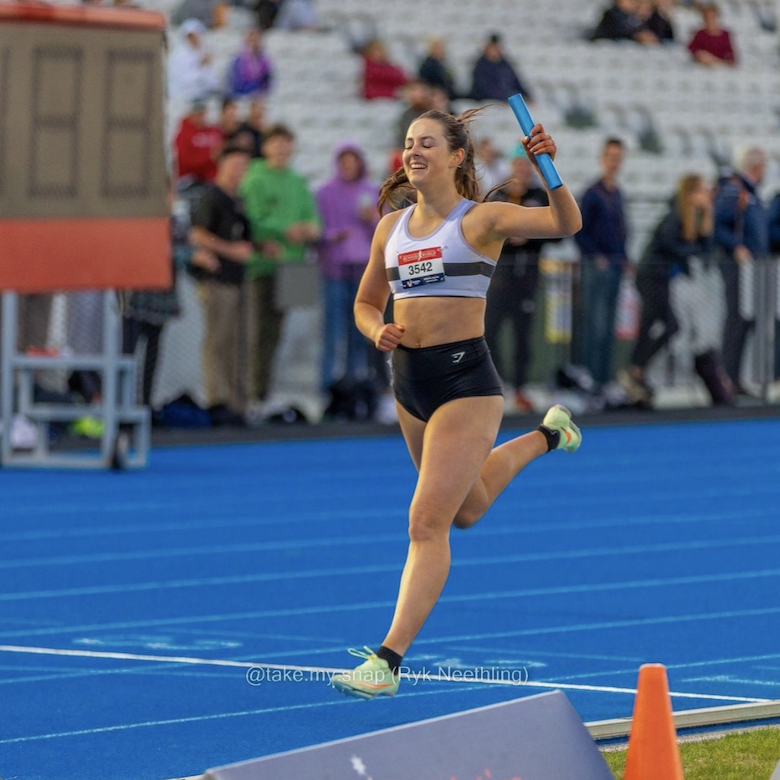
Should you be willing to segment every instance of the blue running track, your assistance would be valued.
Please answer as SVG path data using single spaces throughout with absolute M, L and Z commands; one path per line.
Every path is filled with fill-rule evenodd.
M 780 420 L 590 428 L 577 455 L 547 455 L 524 471 L 474 529 L 452 533 L 453 567 L 444 595 L 405 662 L 418 679 L 405 679 L 397 698 L 367 703 L 340 696 L 327 685 L 327 670 L 354 665 L 345 649 L 379 644 L 390 619 L 406 545 L 406 514 L 415 476 L 402 440 L 395 437 L 157 449 L 147 470 L 127 473 L 0 470 L 0 775 L 7 780 L 156 780 L 193 775 L 230 763 L 562 687 L 585 721 L 630 716 L 638 667 L 647 661 L 667 664 L 676 710 L 780 698 Z

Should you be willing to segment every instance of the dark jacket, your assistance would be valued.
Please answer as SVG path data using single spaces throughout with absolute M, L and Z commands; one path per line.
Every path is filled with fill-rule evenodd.
M 736 246 L 743 245 L 756 257 L 762 257 L 768 253 L 768 217 L 766 209 L 758 196 L 755 184 L 740 174 L 734 174 L 720 181 L 717 189 L 714 206 L 715 234 L 715 242 L 728 256 L 732 256 Z
M 441 88 L 447 95 L 450 100 L 454 100 L 459 97 L 452 74 L 443 61 L 429 56 L 421 62 L 418 72 L 419 77 L 428 84 L 432 86 Z
M 694 241 L 687 241 L 683 236 L 682 220 L 675 206 L 663 217 L 654 230 L 647 247 L 639 263 L 638 276 L 658 278 L 669 278 L 676 273 L 688 273 L 688 259 L 695 256 L 707 259 L 711 256 L 713 247 L 713 236 L 702 236 Z
M 514 94 L 520 93 L 525 98 L 532 100 L 532 95 L 529 89 L 520 79 L 514 68 L 508 60 L 504 59 L 494 62 L 483 55 L 477 61 L 474 67 L 471 91 L 470 95 L 471 99 L 479 101 L 490 100 L 504 101 Z
M 589 261 L 598 256 L 605 256 L 612 265 L 621 265 L 627 260 L 626 249 L 627 234 L 623 196 L 620 189 L 610 190 L 606 188 L 602 181 L 598 181 L 586 190 L 581 201 L 581 208 L 583 227 L 574 237 L 585 261 Z
M 590 36 L 591 40 L 607 39 L 612 40 L 633 40 L 635 35 L 644 28 L 640 18 L 634 14 L 625 12 L 614 6 L 605 10 L 598 24 Z

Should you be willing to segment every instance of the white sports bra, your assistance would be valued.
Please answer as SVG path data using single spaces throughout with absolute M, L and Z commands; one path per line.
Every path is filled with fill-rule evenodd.
M 384 247 L 386 274 L 395 300 L 411 297 L 434 296 L 476 297 L 485 298 L 497 262 L 478 252 L 469 245 L 463 236 L 461 224 L 463 216 L 475 205 L 474 201 L 463 199 L 452 210 L 434 232 L 423 238 L 412 237 L 408 230 L 408 222 L 416 205 L 408 206 L 392 228 Z

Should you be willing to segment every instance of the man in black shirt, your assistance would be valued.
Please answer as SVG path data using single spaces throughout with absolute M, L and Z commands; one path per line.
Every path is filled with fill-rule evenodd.
M 242 350 L 246 347 L 242 295 L 245 263 L 251 255 L 250 229 L 238 193 L 238 187 L 248 167 L 249 151 L 233 145 L 227 145 L 220 151 L 216 179 L 208 186 L 194 211 L 190 239 L 195 247 L 207 250 L 206 259 L 200 265 L 198 294 L 203 306 L 204 332 L 202 351 L 204 385 L 208 404 L 215 422 L 241 422 L 246 400 L 246 359 L 242 360 Z

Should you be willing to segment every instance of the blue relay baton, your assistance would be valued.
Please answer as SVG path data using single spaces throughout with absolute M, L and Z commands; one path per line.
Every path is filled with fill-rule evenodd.
M 530 114 L 522 95 L 518 93 L 508 98 L 508 102 L 514 113 L 524 134 L 530 137 L 531 131 L 535 124 Z M 539 166 L 541 172 L 549 188 L 553 190 L 561 187 L 563 183 L 558 173 L 553 160 L 548 153 L 543 153 L 534 156 Z

